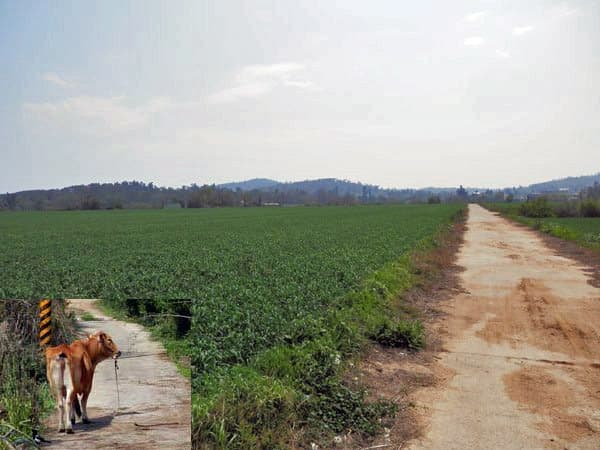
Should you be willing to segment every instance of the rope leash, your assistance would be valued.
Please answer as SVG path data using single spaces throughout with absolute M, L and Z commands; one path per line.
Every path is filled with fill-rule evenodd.
M 119 392 L 118 375 L 118 371 L 119 369 L 117 359 L 114 359 L 115 379 L 116 389 L 117 399 L 116 408 L 114 412 L 113 417 L 117 415 L 120 408 L 120 396 Z
M 119 368 L 118 361 L 115 357 L 114 362 L 115 381 L 116 393 L 116 407 L 113 413 L 113 417 L 116 417 L 120 408 L 120 396 L 118 376 L 118 372 Z M 119 359 L 125 359 L 141 357 L 150 356 L 161 355 L 165 355 L 167 352 L 162 352 L 158 353 L 148 353 L 142 354 L 128 355 L 120 356 Z
M 129 354 L 125 353 L 120 356 L 119 357 L 120 360 L 125 359 L 136 358 L 141 357 L 152 356 L 156 356 L 167 355 L 167 353 L 165 352 L 157 352 L 155 353 L 149 353 Z

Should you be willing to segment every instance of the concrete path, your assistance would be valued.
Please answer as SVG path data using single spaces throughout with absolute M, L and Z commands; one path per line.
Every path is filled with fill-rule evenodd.
M 447 382 L 419 391 L 416 396 L 417 407 L 423 409 L 426 426 L 424 436 L 406 446 L 413 449 L 600 449 L 600 290 L 589 284 L 584 269 L 572 260 L 554 254 L 533 231 L 518 226 L 476 205 L 470 205 L 465 242 L 459 254 L 458 264 L 464 268 L 461 279 L 465 293 L 459 294 L 443 307 L 447 315 L 442 322 L 444 345 L 437 371 L 444 374 Z

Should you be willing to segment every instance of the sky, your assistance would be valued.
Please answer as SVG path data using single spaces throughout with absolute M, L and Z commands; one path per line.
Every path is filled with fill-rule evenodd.
M 0 0 L 0 192 L 136 179 L 165 186 L 227 182 L 262 177 L 286 181 L 333 177 L 390 187 L 464 186 L 499 187 L 523 185 L 561 177 L 600 172 L 600 2 L 592 0 L 546 1 L 401 1 L 240 0 L 56 2 Z

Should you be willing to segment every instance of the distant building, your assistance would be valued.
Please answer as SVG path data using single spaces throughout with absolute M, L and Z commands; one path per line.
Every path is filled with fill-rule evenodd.
M 261 205 L 268 207 L 272 207 L 281 206 L 281 204 L 277 202 L 265 202 Z
M 542 197 L 550 201 L 567 201 L 580 199 L 578 193 L 571 193 L 569 188 L 560 188 L 557 190 L 544 190 L 540 192 L 535 192 L 527 194 L 527 200 L 531 200 Z

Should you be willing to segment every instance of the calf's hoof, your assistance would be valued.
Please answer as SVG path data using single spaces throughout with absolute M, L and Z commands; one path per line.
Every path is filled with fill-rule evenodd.
M 60 428 L 59 427 L 58 432 L 61 433 L 65 432 L 65 428 Z
M 93 422 L 87 418 L 83 418 L 82 421 L 82 423 L 87 424 L 89 424 Z
M 72 426 L 76 424 L 76 419 L 70 419 L 71 424 Z
M 68 434 L 72 434 L 74 433 L 73 429 L 70 428 L 66 430 L 67 435 Z

